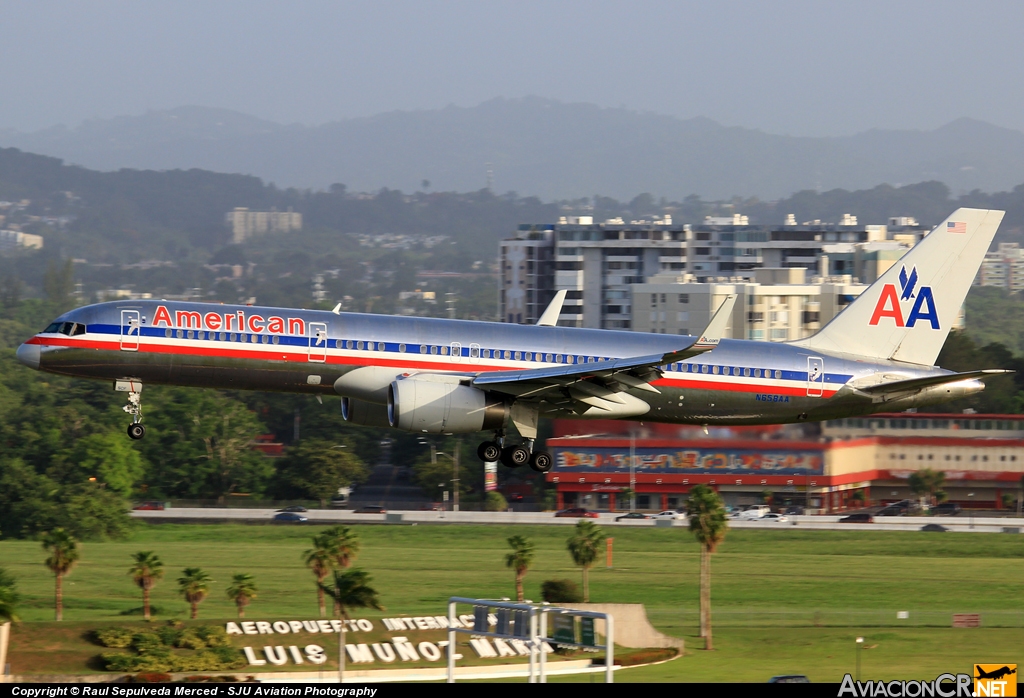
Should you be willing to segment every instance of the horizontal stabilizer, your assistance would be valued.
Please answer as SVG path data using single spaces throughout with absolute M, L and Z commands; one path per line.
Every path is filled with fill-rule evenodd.
M 994 369 L 986 369 L 961 373 L 957 373 L 903 380 L 884 383 L 857 389 L 858 391 L 872 396 L 913 391 L 944 384 L 1005 374 L 1014 372 L 1012 370 Z

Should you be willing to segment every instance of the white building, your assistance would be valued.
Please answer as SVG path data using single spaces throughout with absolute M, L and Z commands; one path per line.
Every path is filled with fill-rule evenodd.
M 775 341 L 795 340 L 813 334 L 857 297 L 868 286 L 854 282 L 850 276 L 816 278 L 807 284 L 805 268 L 765 268 L 755 270 L 755 282 L 737 278 L 730 281 L 696 282 L 692 276 L 678 277 L 668 274 L 659 275 L 646 283 L 633 285 L 633 330 L 666 334 L 692 335 L 699 334 L 728 295 L 737 295 L 737 300 L 725 336 L 732 338 Z
M 35 249 L 43 249 L 43 237 L 39 235 L 13 230 L 0 230 L 0 250 L 20 248 Z
M 232 240 L 233 244 L 239 244 L 256 235 L 271 233 L 300 231 L 302 227 L 302 214 L 289 211 L 284 212 L 272 211 L 252 211 L 244 207 L 237 207 L 225 215 L 225 222 L 232 231 Z
M 1024 289 L 1024 249 L 1021 249 L 1018 243 L 999 243 L 998 248 L 987 253 L 976 278 L 974 284 L 980 286 L 993 286 L 1002 288 L 1012 293 L 1016 293 Z

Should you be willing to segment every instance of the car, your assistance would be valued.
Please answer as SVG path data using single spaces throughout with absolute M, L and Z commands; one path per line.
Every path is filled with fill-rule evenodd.
M 279 512 L 304 513 L 308 511 L 305 507 L 294 505 L 276 510 Z
M 789 521 L 788 517 L 782 514 L 772 513 L 767 513 L 758 520 L 779 523 L 785 523 Z
M 768 681 L 768 683 L 810 683 L 810 681 L 806 675 L 779 675 L 771 677 Z
M 854 513 L 839 519 L 838 523 L 873 523 L 874 521 L 872 515 L 865 513 Z
M 639 512 L 631 512 L 619 516 L 615 518 L 615 521 L 628 520 L 634 520 L 649 519 L 653 516 Z
M 962 510 L 961 506 L 952 502 L 943 502 L 931 508 L 931 512 L 933 515 L 954 516 L 961 512 Z
M 934 523 L 930 523 L 923 526 L 920 530 L 927 532 L 947 532 L 949 529 L 946 527 L 939 524 Z
M 273 517 L 273 521 L 295 523 L 300 523 L 308 521 L 307 517 L 306 517 L 294 512 L 282 512 L 277 514 Z
M 517 493 L 512 493 L 507 496 L 507 502 L 524 502 L 524 495 Z
M 786 508 L 784 512 L 785 515 L 804 515 L 805 511 L 803 506 L 794 505 Z
M 555 518 L 599 518 L 599 515 L 595 512 L 590 511 L 584 508 L 575 507 L 561 510 L 555 513 Z
M 362 514 L 382 514 L 387 513 L 386 509 L 382 506 L 378 505 L 365 505 L 353 510 L 353 513 Z
M 161 511 L 165 510 L 165 506 L 163 502 L 155 501 L 145 501 L 139 503 L 133 507 L 133 510 L 146 511 Z
M 889 516 L 902 516 L 907 512 L 900 507 L 892 506 L 886 506 L 879 510 L 875 515 L 888 517 Z
M 650 516 L 654 519 L 671 520 L 682 520 L 686 518 L 685 514 L 674 510 L 666 510 Z

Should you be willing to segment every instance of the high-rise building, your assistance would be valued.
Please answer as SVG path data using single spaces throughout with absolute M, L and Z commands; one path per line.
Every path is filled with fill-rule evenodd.
M 1012 293 L 1016 293 L 1024 289 L 1024 249 L 1021 249 L 1018 243 L 999 243 L 996 250 L 988 252 L 985 257 L 974 283 L 975 285 L 1000 287 Z

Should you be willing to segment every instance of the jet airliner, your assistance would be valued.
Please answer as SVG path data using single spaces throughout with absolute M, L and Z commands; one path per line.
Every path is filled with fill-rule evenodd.
M 955 373 L 933 366 L 1003 216 L 1001 211 L 961 208 L 927 235 L 819 332 L 805 339 L 780 343 L 725 338 L 735 297 L 724 301 L 701 336 L 678 336 L 555 326 L 564 292 L 559 293 L 536 326 L 453 320 L 171 301 L 116 301 L 87 306 L 65 313 L 17 349 L 18 360 L 32 368 L 69 376 L 110 381 L 127 396 L 131 439 L 143 438 L 141 399 L 144 384 L 280 391 L 340 396 L 344 418 L 353 424 L 441 434 L 493 432 L 477 449 L 480 459 L 544 472 L 552 468 L 551 454 L 534 449 L 539 417 L 596 418 L 710 425 L 738 425 L 814 421 L 926 406 L 983 391 L 982 377 L 1006 372 L 994 369 Z M 513 425 L 522 440 L 512 444 L 505 434 Z

